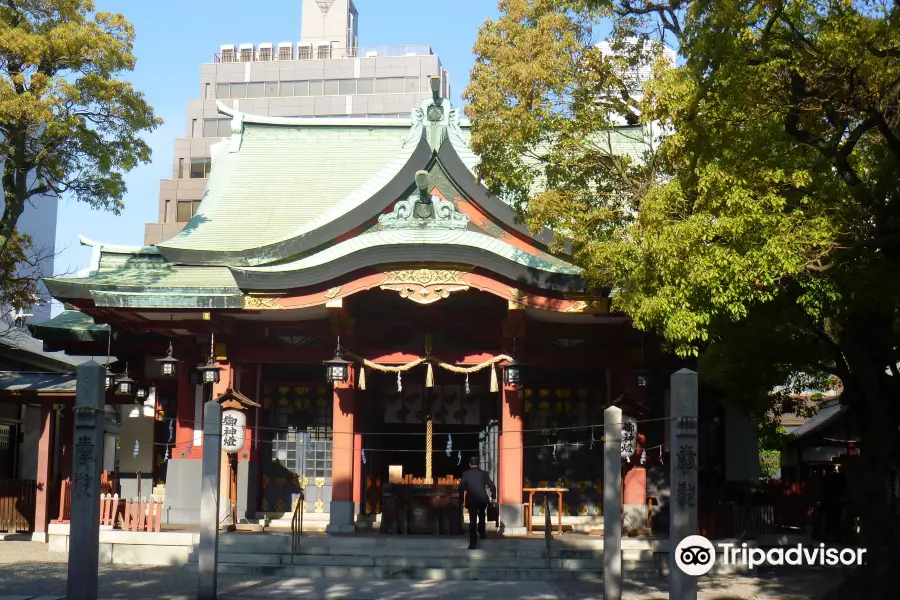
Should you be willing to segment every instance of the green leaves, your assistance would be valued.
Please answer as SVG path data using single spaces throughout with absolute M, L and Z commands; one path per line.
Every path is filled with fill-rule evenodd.
M 0 80 L 0 155 L 7 157 L 1 174 L 6 206 L 0 222 L 0 250 L 5 250 L 25 203 L 47 195 L 71 194 L 78 200 L 119 214 L 126 189 L 123 174 L 150 160 L 151 150 L 141 136 L 162 124 L 142 95 L 119 75 L 133 69 L 136 60 L 133 54 L 134 29 L 121 14 L 94 13 L 94 4 L 88 0 L 28 0 L 0 5 L 0 62 L 4 67 Z
M 792 372 L 838 369 L 828 345 L 841 342 L 817 334 L 819 323 L 849 319 L 856 312 L 877 312 L 888 324 L 896 323 L 900 204 L 900 31 L 876 3 L 799 1 L 783 3 L 740 1 L 641 4 L 589 1 L 557 3 L 534 0 L 506 0 L 499 20 L 484 25 L 475 49 L 479 58 L 466 94 L 473 123 L 472 148 L 483 157 L 479 173 L 488 186 L 515 197 L 527 223 L 534 228 L 549 227 L 571 239 L 575 259 L 594 286 L 613 286 L 618 292 L 613 306 L 627 313 L 638 327 L 658 330 L 683 355 L 733 347 L 728 338 L 737 323 L 752 323 L 756 332 L 760 313 L 797 355 L 759 380 L 769 387 Z M 593 34 L 605 16 L 612 18 L 614 56 L 602 56 Z M 681 56 L 677 68 L 663 59 L 662 40 L 678 45 Z M 628 80 L 637 65 L 650 65 L 648 79 L 640 90 Z M 799 328 L 804 331 L 802 345 L 789 344 Z M 880 341 L 893 349 L 900 341 Z M 776 304 L 790 310 L 769 311 Z

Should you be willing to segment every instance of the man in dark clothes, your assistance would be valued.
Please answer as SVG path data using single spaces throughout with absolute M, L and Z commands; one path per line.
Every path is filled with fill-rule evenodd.
M 469 549 L 476 549 L 478 534 L 484 540 L 486 530 L 485 517 L 486 508 L 496 497 L 496 489 L 487 472 L 479 468 L 479 458 L 474 456 L 469 459 L 469 469 L 462 476 L 459 489 L 461 495 L 465 493 L 466 508 L 469 515 L 469 532 L 470 542 Z M 489 498 L 485 488 L 490 488 L 490 498 Z

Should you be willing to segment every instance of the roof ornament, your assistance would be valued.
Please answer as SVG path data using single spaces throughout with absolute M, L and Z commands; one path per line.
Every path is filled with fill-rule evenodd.
M 448 100 L 440 96 L 442 81 L 441 76 L 431 76 L 429 80 L 432 97 L 424 100 L 420 106 L 412 110 L 412 127 L 409 134 L 404 140 L 403 146 L 412 143 L 417 144 L 419 140 L 425 137 L 434 153 L 438 152 L 443 142 L 452 137 L 465 143 L 460 127 L 460 121 L 458 109 L 452 107 Z
M 379 220 L 379 230 L 417 229 L 453 229 L 466 230 L 469 221 L 468 217 L 460 212 L 452 202 L 444 199 L 437 195 L 430 195 L 429 173 L 425 171 L 418 171 L 415 176 L 416 190 L 405 200 L 398 201 L 391 213 L 380 215 Z

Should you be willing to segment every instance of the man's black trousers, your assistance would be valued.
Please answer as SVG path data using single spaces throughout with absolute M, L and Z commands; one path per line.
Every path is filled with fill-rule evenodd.
M 484 537 L 486 530 L 486 504 L 479 506 L 471 506 L 468 508 L 469 520 L 469 531 L 470 545 L 474 546 L 477 542 L 478 536 Z

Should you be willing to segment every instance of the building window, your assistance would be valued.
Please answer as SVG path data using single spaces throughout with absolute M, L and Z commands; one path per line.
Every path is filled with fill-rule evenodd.
M 216 84 L 216 97 L 220 99 L 226 99 L 230 98 L 230 84 Z
M 179 179 L 184 178 L 184 158 L 180 158 L 178 159 L 178 163 L 177 178 Z
M 202 132 L 201 129 L 200 124 L 198 119 L 192 119 L 192 124 L 191 133 L 192 137 L 197 138 L 201 137 Z
M 405 78 L 390 78 L 390 93 L 404 93 L 406 89 L 406 83 Z
M 191 163 L 190 178 L 208 178 L 211 166 L 211 158 L 192 158 Z
M 210 82 L 205 84 L 204 97 L 206 99 L 210 99 L 211 91 L 211 86 Z
M 391 79 L 385 78 L 380 79 L 375 79 L 375 94 L 386 94 L 390 93 Z
M 261 98 L 265 96 L 265 83 L 261 82 L 256 82 L 247 84 L 247 89 L 246 98 Z
M 247 97 L 247 83 L 235 83 L 230 86 L 231 98 L 241 99 Z
M 192 202 L 188 201 L 179 201 L 177 203 L 177 207 L 176 222 L 188 222 L 192 215 Z
M 339 81 L 339 91 L 340 95 L 353 95 L 357 93 L 357 81 L 354 79 L 344 79 Z
M 289 97 L 294 96 L 294 82 L 288 81 L 280 82 L 279 93 L 279 97 Z
M 339 89 L 340 87 L 339 80 L 325 80 L 324 83 L 324 95 L 329 96 L 334 96 L 340 94 Z
M 187 222 L 196 214 L 199 209 L 201 202 L 199 201 L 177 201 L 177 208 L 176 221 L 180 223 Z
M 356 83 L 357 90 L 357 94 L 370 94 L 374 93 L 375 80 L 370 78 L 356 80 L 358 81 Z
M 279 87 L 278 82 L 265 82 L 265 97 L 278 97 Z
M 218 137 L 218 127 L 219 119 L 205 119 L 203 122 L 203 137 L 207 138 Z
M 415 77 L 410 77 L 406 79 L 406 93 L 418 93 L 420 90 L 420 82 L 419 78 Z
M 323 96 L 323 83 L 320 79 L 319 81 L 309 81 L 309 96 Z
M 315 427 L 309 429 L 308 442 L 306 454 L 305 474 L 309 479 L 330 477 L 332 473 L 332 442 L 333 436 L 331 428 L 327 427 Z
M 293 83 L 293 96 L 298 97 L 305 97 L 310 95 L 310 82 L 306 81 L 297 81 Z
M 218 137 L 229 137 L 232 135 L 231 128 L 231 119 L 219 119 L 217 129 Z

